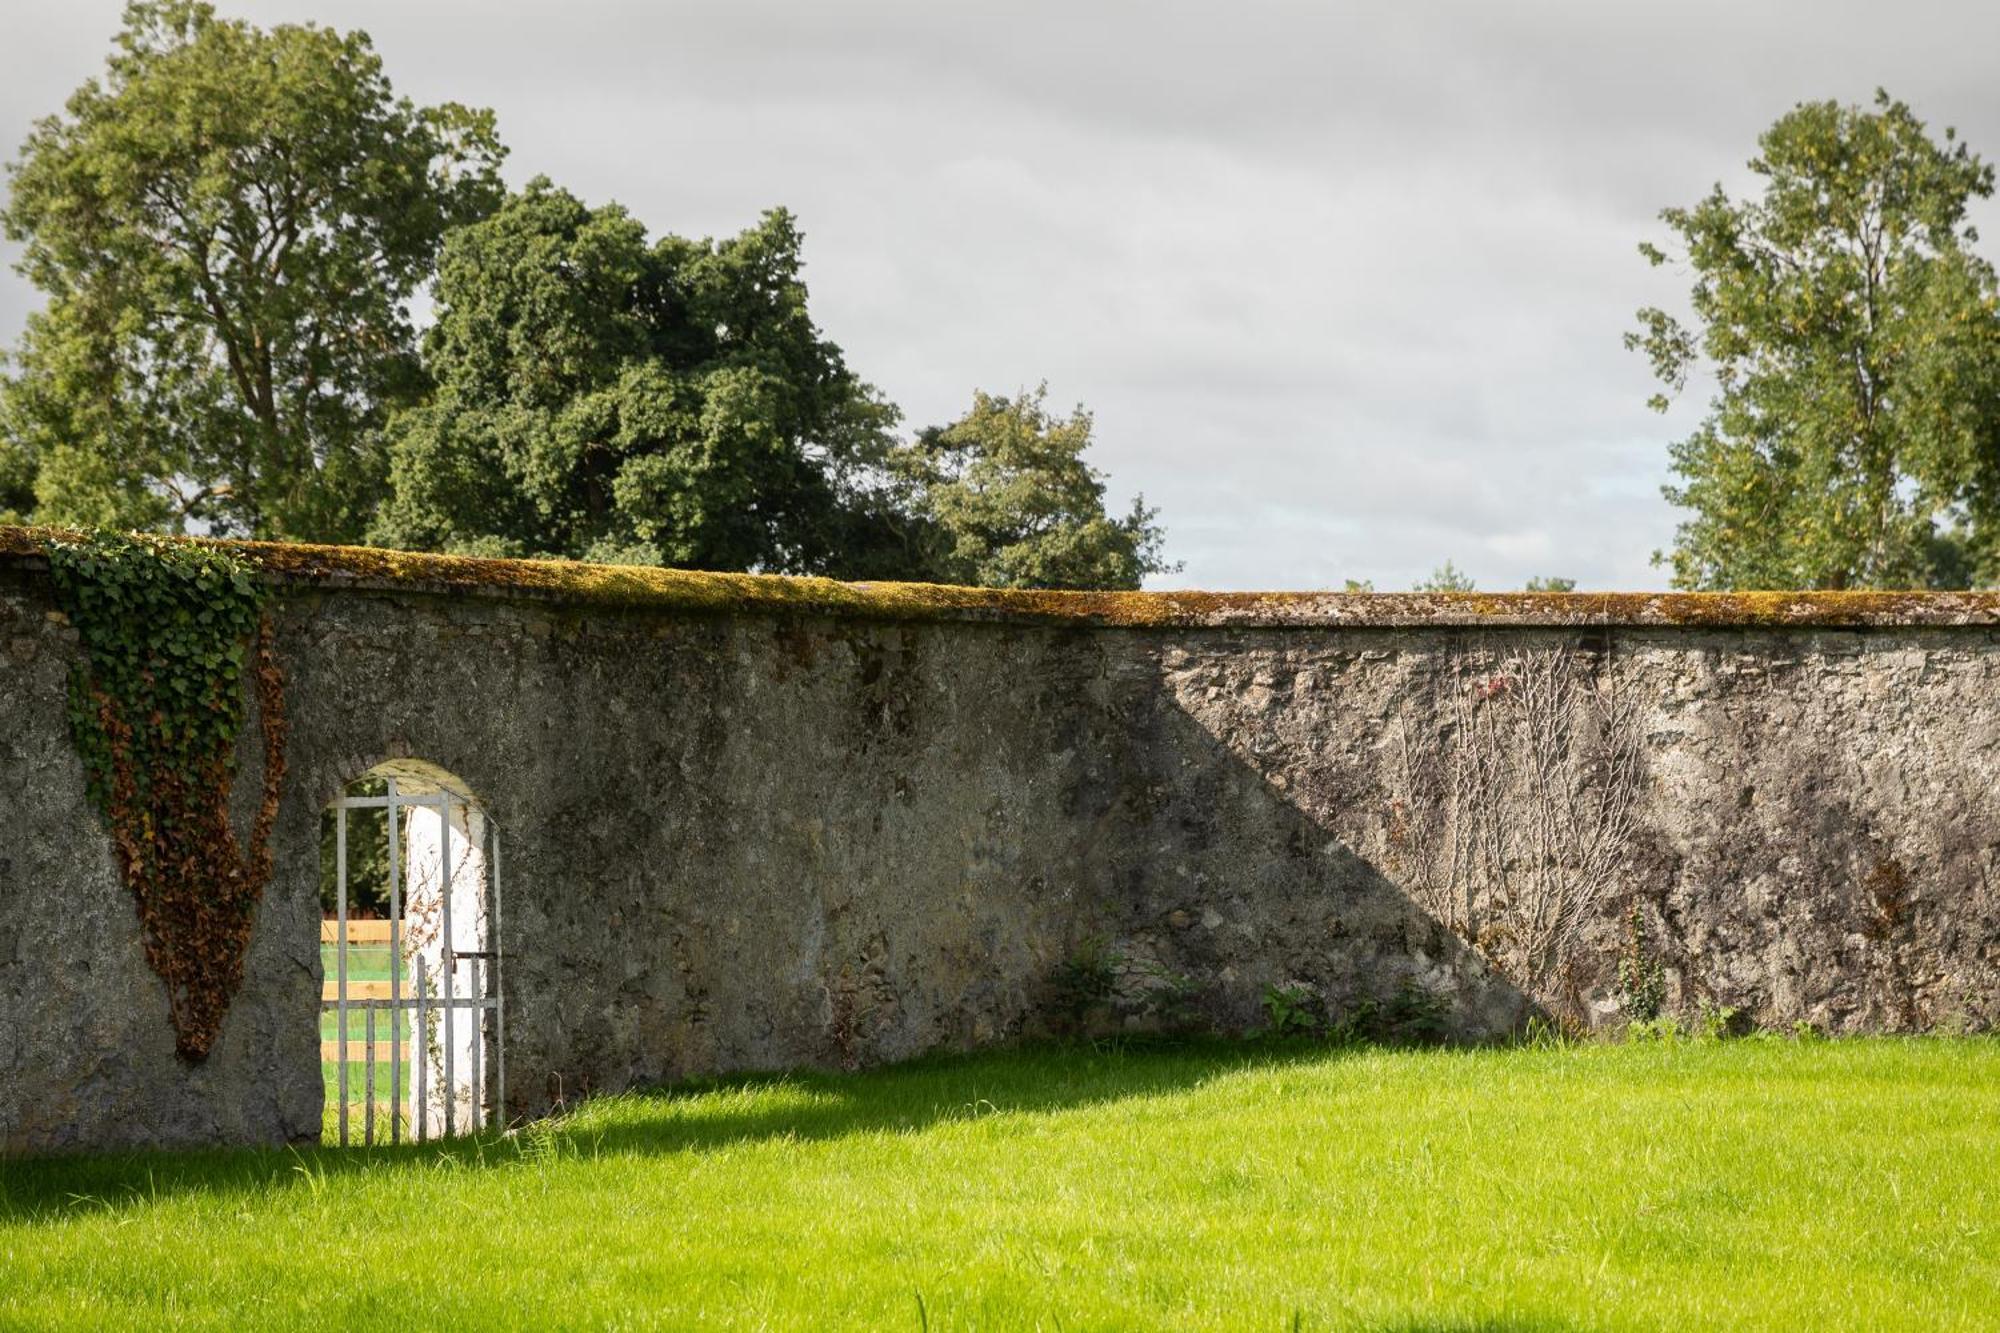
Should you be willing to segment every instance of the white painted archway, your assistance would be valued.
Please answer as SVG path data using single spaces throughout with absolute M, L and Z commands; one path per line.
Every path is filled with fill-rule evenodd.
M 349 1032 L 351 1008 L 365 1007 L 371 1031 L 382 1031 L 388 1042 L 365 1043 L 366 1139 L 373 1141 L 377 1059 L 387 1059 L 393 1115 L 385 1137 L 433 1138 L 488 1126 L 504 1101 L 503 1011 L 500 996 L 498 831 L 465 783 L 433 764 L 402 758 L 374 766 L 363 777 L 382 779 L 383 795 L 345 795 L 334 802 L 339 821 L 336 850 L 338 970 L 323 1007 L 339 1011 L 337 1031 Z M 402 960 L 387 987 L 375 982 L 364 998 L 354 998 L 347 978 L 348 886 L 345 844 L 348 811 L 382 809 L 388 818 L 387 895 L 390 911 L 390 953 Z M 341 1142 L 348 1140 L 352 1056 L 345 1041 L 338 1051 Z

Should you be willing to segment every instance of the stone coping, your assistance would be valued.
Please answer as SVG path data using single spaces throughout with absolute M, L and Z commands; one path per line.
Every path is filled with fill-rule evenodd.
M 611 608 L 722 614 L 785 614 L 901 621 L 966 621 L 1073 626 L 1299 628 L 1384 627 L 1806 626 L 1865 627 L 2000 625 L 2000 592 L 1823 591 L 1700 593 L 1396 593 L 1125 591 L 1087 592 L 989 589 L 899 582 L 846 582 L 814 577 L 706 572 L 564 561 L 490 559 L 353 547 L 249 541 L 212 541 L 240 553 L 279 585 L 483 597 Z M 0 526 L 0 566 L 45 570 L 44 542 L 68 535 L 63 530 Z

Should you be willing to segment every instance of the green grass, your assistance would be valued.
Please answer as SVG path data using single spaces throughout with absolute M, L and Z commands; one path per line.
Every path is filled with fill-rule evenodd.
M 609 1098 L 515 1135 L 393 1150 L 311 1149 L 0 1164 L 0 1326 L 987 1328 L 1942 1328 L 1988 1326 L 2000 1316 L 2000 1046 L 1990 1040 L 1758 1041 L 1470 1051 L 1393 1051 L 1254 1043 L 1161 1049 L 1035 1048 L 850 1075 L 741 1080 L 659 1095 Z
M 351 943 L 347 950 L 348 981 L 389 981 L 397 970 L 390 944 Z M 351 1140 L 356 1141 L 366 1132 L 365 1056 L 359 1048 L 352 1050 L 348 1070 L 349 1084 L 346 1107 Z M 325 1098 L 322 1137 L 329 1144 L 338 1142 L 340 1106 L 338 1061 L 321 1061 Z M 389 1134 L 388 1115 L 394 1065 L 384 1059 L 376 1065 L 377 1134 L 385 1139 Z M 354 1042 L 366 1041 L 368 1013 L 357 1008 L 347 1012 L 347 1037 Z M 330 982 L 338 975 L 339 955 L 335 945 L 323 943 L 320 951 L 325 980 Z M 338 1011 L 322 1011 L 320 1022 L 321 1040 L 332 1040 L 341 1033 Z M 409 1089 L 415 1072 L 406 1029 L 403 1033 L 402 1089 Z M 390 1014 L 376 1012 L 376 1040 L 391 1041 Z M 407 1016 L 398 1015 L 395 1021 L 407 1024 Z M 406 988 L 412 983 L 407 975 L 403 978 Z
M 350 980 L 388 980 L 393 972 L 391 946 L 385 943 L 357 943 L 348 946 L 348 973 Z M 326 980 L 331 981 L 336 977 L 338 966 L 338 951 L 335 945 L 322 942 L 321 949 L 322 964 Z

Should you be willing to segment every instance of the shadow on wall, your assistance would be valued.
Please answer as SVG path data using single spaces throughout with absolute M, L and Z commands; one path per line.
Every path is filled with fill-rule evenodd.
M 1635 706 L 1598 646 L 1545 636 L 1498 643 L 1463 640 L 1405 652 L 1387 635 L 1355 634 L 1342 648 L 1299 648 L 1280 634 L 1162 652 L 1162 728 L 1183 756 L 1204 756 L 1169 785 L 1155 818 L 1178 834 L 1191 868 L 1151 878 L 1145 908 L 1168 926 L 1146 936 L 1188 967 L 1215 975 L 1246 974 L 1263 986 L 1295 980 L 1325 999 L 1334 1022 L 1358 1001 L 1377 1003 L 1411 988 L 1449 1014 L 1449 1035 L 1464 1040 L 1506 1035 L 1537 1016 L 1588 1027 L 1604 964 L 1591 933 L 1623 910 L 1643 769 Z M 1193 881 L 1176 896 L 1173 878 Z
M 1226 809 L 1265 838 L 1317 839 L 1328 893 L 1353 899 L 1375 934 L 1374 963 L 1398 971 L 1392 899 L 1403 902 L 1416 974 L 1468 1016 L 1459 1035 L 1477 1035 L 1506 1014 L 1505 991 L 1577 1028 L 1725 1006 L 1764 1026 L 1807 1022 L 1831 1033 L 1979 1029 L 2000 1021 L 2000 962 L 1984 948 L 2000 927 L 2000 847 L 1988 777 L 1994 761 L 1992 659 L 1935 630 L 1851 635 L 1739 631 L 1709 635 L 1520 631 L 1411 640 L 1392 631 L 1356 632 L 1331 645 L 1267 633 L 1161 650 L 1162 696 L 1209 749 L 1165 810 L 1193 843 L 1237 843 L 1242 864 L 1210 872 L 1236 905 L 1214 907 L 1215 933 L 1248 929 L 1307 969 L 1321 941 L 1334 986 L 1361 986 L 1367 954 L 1342 958 L 1329 928 L 1286 899 L 1309 888 L 1259 870 L 1256 847 L 1207 808 Z M 1222 754 L 1303 822 L 1292 830 L 1250 813 Z M 1206 946 L 1210 967 L 1246 950 Z
M 1317 732 L 1310 717 L 1291 717 L 1288 700 L 1235 679 L 1214 690 L 1191 691 L 1170 660 L 1130 716 L 1108 715 L 1092 744 L 1115 757 L 1103 769 L 1126 780 L 1086 777 L 1075 784 L 1066 802 L 1092 826 L 1080 880 L 1106 887 L 1076 918 L 1069 968 L 1092 965 L 1088 952 L 1101 946 L 1113 951 L 1127 1022 L 1145 1023 L 1167 1004 L 1183 1002 L 1222 1030 L 1253 1030 L 1269 1021 L 1263 999 L 1278 988 L 1306 1006 L 1315 1024 L 1366 1026 L 1365 1016 L 1410 1000 L 1435 1011 L 1442 1037 L 1480 1041 L 1519 1031 L 1546 1011 L 1393 877 L 1354 849 L 1333 819 L 1315 815 L 1320 803 L 1301 800 L 1299 781 L 1323 770 L 1310 745 Z M 1279 748 L 1280 722 L 1299 731 L 1308 749 Z M 1220 659 L 1242 661 L 1244 649 L 1234 643 L 1217 649 Z M 1210 701 L 1255 715 L 1220 713 Z

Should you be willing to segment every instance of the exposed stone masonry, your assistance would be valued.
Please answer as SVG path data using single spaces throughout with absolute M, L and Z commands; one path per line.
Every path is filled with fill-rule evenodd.
M 184 1066 L 63 719 L 64 680 L 76 653 L 29 533 L 0 529 L 0 1151 L 305 1138 L 319 1131 L 318 814 L 345 782 L 391 756 L 428 760 L 465 781 L 505 833 L 509 1111 L 524 1115 L 596 1091 L 735 1069 L 862 1064 L 1013 1038 L 1061 1023 L 1063 964 L 1095 949 L 1119 959 L 1121 998 L 1096 1021 L 1253 1026 L 1266 985 L 1306 981 L 1331 1018 L 1415 989 L 1462 1038 L 1503 1034 L 1537 1015 L 1582 1028 L 1623 1023 L 1616 967 L 1634 905 L 1674 1009 L 1732 1005 L 1759 1023 L 1852 1032 L 1991 1025 L 2000 1014 L 2000 820 L 2000 600 L 1979 595 L 1354 597 L 1332 595 L 1024 594 L 247 546 L 270 573 L 292 730 L 286 791 L 245 985 L 207 1064 Z M 257 754 L 246 744 L 237 791 L 255 792 Z

